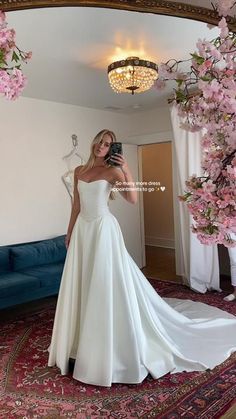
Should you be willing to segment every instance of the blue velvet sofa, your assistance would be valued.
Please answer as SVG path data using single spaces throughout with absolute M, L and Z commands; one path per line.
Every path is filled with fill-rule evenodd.
M 65 235 L 54 238 L 35 242 L 3 246 L 0 247 L 0 309 L 49 296 L 57 294 L 59 289 L 62 272 L 66 255 L 66 250 L 64 242 Z

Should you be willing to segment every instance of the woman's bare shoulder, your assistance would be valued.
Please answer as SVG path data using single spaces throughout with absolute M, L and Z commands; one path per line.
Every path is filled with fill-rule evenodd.
M 79 165 L 81 166 L 77 166 L 74 170 L 74 173 L 77 178 L 81 170 L 84 166 L 83 165 Z
M 123 181 L 124 180 L 124 176 L 122 170 L 118 167 L 113 166 L 109 168 L 109 170 L 110 178 L 111 178 L 113 182 L 119 181 Z

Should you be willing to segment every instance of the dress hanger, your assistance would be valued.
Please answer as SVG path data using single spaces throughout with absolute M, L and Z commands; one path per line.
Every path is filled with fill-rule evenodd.
M 73 201 L 74 181 L 74 168 L 72 164 L 72 160 L 74 157 L 79 158 L 80 162 L 80 165 L 83 165 L 85 161 L 83 157 L 78 153 L 78 139 L 76 134 L 71 135 L 73 147 L 69 154 L 65 155 L 62 159 L 67 162 L 66 163 L 68 168 L 67 172 L 62 175 L 62 181 L 63 181 L 72 200 Z M 78 161 L 77 164 L 78 166 Z
M 77 150 L 78 150 L 78 138 L 76 134 L 74 134 L 71 136 L 72 140 L 73 147 L 69 154 L 65 155 L 63 158 L 63 160 L 70 160 L 72 157 L 77 156 L 81 161 L 82 164 L 84 161 L 83 157 L 79 154 Z

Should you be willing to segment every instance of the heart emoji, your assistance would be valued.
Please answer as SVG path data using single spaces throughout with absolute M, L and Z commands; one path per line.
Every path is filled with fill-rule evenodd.
M 161 186 L 160 188 L 162 192 L 165 191 L 165 186 Z

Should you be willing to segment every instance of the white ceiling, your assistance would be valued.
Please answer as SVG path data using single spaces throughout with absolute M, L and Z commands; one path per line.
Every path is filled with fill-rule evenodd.
M 206 24 L 191 20 L 167 16 L 98 8 L 75 7 L 38 9 L 10 12 L 6 13 L 9 26 L 15 28 L 17 36 L 17 45 L 24 50 L 32 50 L 33 54 L 32 60 L 24 67 L 24 72 L 28 78 L 28 84 L 23 96 L 106 110 L 112 110 L 125 113 L 141 111 L 163 106 L 170 95 L 171 89 L 160 92 L 152 89 L 147 92 L 132 96 L 128 94 L 117 94 L 110 88 L 107 77 L 107 67 L 111 62 L 133 55 L 152 60 L 158 64 L 171 58 L 182 59 L 189 59 L 189 53 L 194 51 L 196 43 L 199 38 L 213 39 L 218 33 L 218 28 L 209 29 Z M 193 2 L 206 6 L 207 1 L 195 1 Z

